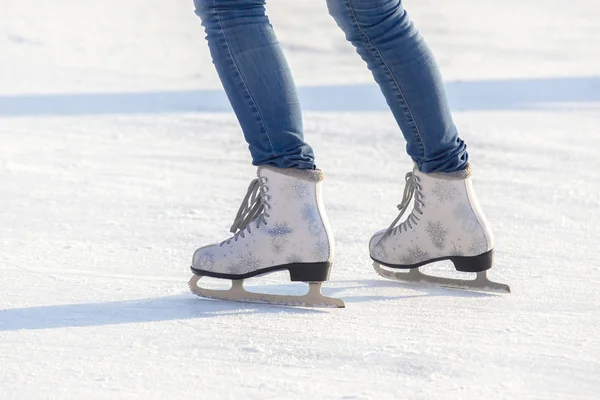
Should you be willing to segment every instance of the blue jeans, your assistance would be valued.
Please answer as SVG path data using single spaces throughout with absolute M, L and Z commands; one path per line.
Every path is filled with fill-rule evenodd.
M 266 15 L 264 0 L 195 0 L 196 12 L 202 19 L 214 64 L 249 145 L 254 165 L 269 165 L 282 168 L 314 169 L 315 165 L 313 149 L 304 141 L 302 116 L 296 89 L 289 67 Z M 400 0 L 326 0 L 330 13 L 367 65 L 381 89 L 407 143 L 407 152 L 422 172 L 451 172 L 464 169 L 468 161 L 466 145 L 459 137 L 450 112 L 443 83 L 435 60 L 423 38 L 414 26 Z

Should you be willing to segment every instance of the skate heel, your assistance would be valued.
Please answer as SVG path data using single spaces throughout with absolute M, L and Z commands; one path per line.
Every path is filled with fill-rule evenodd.
M 314 282 L 323 282 L 328 280 L 332 263 L 330 262 L 320 262 L 318 263 L 295 263 L 287 265 L 287 268 L 290 274 L 291 281 Z
M 454 265 L 456 270 L 462 272 L 480 272 L 485 271 L 491 268 L 493 263 L 493 256 L 494 250 L 492 249 L 487 252 L 477 256 L 455 256 L 450 258 Z

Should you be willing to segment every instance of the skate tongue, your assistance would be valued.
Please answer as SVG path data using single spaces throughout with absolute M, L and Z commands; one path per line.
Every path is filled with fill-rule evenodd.
M 260 192 L 261 185 L 259 179 L 254 179 L 249 186 L 247 192 L 230 229 L 230 232 L 234 234 L 246 228 L 248 224 L 262 214 L 264 210 L 264 206 Z

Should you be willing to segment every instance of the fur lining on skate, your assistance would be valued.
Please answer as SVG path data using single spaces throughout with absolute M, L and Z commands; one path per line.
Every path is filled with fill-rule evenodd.
M 312 182 L 319 182 L 323 181 L 324 177 L 323 171 L 319 170 L 298 169 L 294 168 L 280 168 L 269 166 L 260 166 L 258 169 L 259 176 L 261 169 L 268 169 L 274 172 L 288 176 L 307 181 Z
M 448 173 L 444 172 L 438 172 L 426 173 L 418 172 L 431 177 L 436 179 L 449 180 L 464 180 L 472 177 L 472 169 L 469 163 L 466 168 L 462 170 Z

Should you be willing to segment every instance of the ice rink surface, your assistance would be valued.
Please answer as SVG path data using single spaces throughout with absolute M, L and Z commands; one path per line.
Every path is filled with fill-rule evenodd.
M 253 305 L 199 299 L 188 293 L 189 266 L 194 248 L 225 238 L 254 171 L 238 125 L 221 91 L 191 0 L 130 0 L 30 2 L 3 0 L 0 5 L 0 399 L 593 399 L 600 395 L 600 258 L 598 251 L 600 216 L 600 4 L 595 0 L 551 1 L 407 0 L 404 4 L 435 51 L 447 84 L 457 125 L 470 150 L 476 191 L 496 235 L 496 263 L 489 276 L 512 285 L 512 295 L 498 295 L 403 285 L 381 279 L 372 270 L 366 245 L 372 233 L 392 222 L 402 195 L 405 174 L 412 167 L 401 135 L 364 66 L 327 14 L 324 0 L 272 1 L 268 9 L 301 89 L 307 140 L 314 146 L 319 167 L 326 171 L 325 200 L 338 245 L 334 271 L 323 293 L 344 299 L 347 309 L 329 310 Z M 291 283 L 284 273 L 248 281 L 250 289 L 280 293 L 300 293 L 305 286 Z M 451 267 L 440 263 L 425 270 L 443 275 Z

